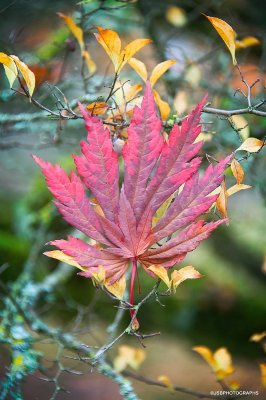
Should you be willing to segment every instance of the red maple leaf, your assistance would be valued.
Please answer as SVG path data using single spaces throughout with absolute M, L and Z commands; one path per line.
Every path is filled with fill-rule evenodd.
M 34 156 L 35 160 L 42 169 L 49 189 L 56 200 L 55 205 L 66 221 L 89 237 L 102 244 L 100 249 L 80 239 L 69 236 L 67 240 L 56 240 L 51 242 L 75 263 L 81 266 L 83 270 L 80 274 L 86 277 L 93 277 L 101 265 L 110 285 L 120 280 L 131 265 L 130 303 L 134 305 L 134 284 L 138 266 L 142 266 L 147 273 L 154 277 L 149 267 L 159 265 L 168 269 L 183 260 L 187 253 L 195 249 L 202 240 L 206 239 L 215 228 L 225 221 L 224 219 L 207 223 L 198 217 L 207 212 L 219 195 L 210 194 L 222 183 L 224 171 L 231 159 L 231 155 L 215 165 L 209 165 L 202 177 L 198 177 L 201 158 L 196 156 L 202 147 L 203 141 L 194 142 L 201 130 L 199 123 L 200 116 L 205 99 L 199 104 L 183 122 L 181 128 L 176 124 L 171 131 L 166 142 L 162 135 L 162 121 L 157 117 L 154 98 L 148 82 L 141 107 L 134 110 L 134 115 L 128 130 L 128 140 L 121 153 L 124 161 L 124 177 L 121 189 L 119 189 L 119 172 L 118 155 L 113 148 L 109 131 L 98 118 L 92 116 L 80 105 L 88 134 L 87 141 L 81 141 L 81 155 L 73 156 L 79 176 L 72 172 L 69 177 L 58 165 L 53 165 Z M 159 207 L 175 192 L 172 202 L 159 222 L 153 228 L 152 219 Z M 96 199 L 103 213 L 97 212 L 86 195 L 84 185 Z

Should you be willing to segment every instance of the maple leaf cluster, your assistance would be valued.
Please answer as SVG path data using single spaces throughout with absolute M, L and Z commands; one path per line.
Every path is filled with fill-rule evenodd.
M 158 269 L 169 269 L 183 260 L 187 253 L 195 249 L 212 231 L 227 219 L 222 219 L 207 223 L 199 217 L 206 213 L 216 200 L 218 195 L 211 193 L 220 185 L 224 178 L 223 173 L 231 159 L 231 155 L 214 165 L 210 164 L 202 176 L 198 176 L 201 158 L 197 156 L 204 142 L 196 140 L 201 131 L 199 121 L 205 98 L 184 120 L 181 127 L 175 124 L 166 141 L 162 134 L 162 122 L 157 116 L 154 98 L 150 84 L 147 83 L 143 100 L 140 108 L 135 107 L 133 118 L 127 131 L 128 139 L 123 148 L 122 155 L 124 164 L 123 181 L 121 190 L 119 186 L 119 156 L 113 149 L 110 132 L 98 117 L 92 116 L 80 105 L 88 134 L 87 141 L 81 141 L 81 155 L 73 155 L 78 174 L 72 171 L 69 177 L 60 166 L 51 164 L 34 156 L 44 175 L 49 189 L 56 200 L 55 205 L 66 221 L 85 235 L 97 242 L 97 246 L 72 236 L 64 240 L 55 240 L 50 243 L 60 249 L 45 254 L 66 261 L 82 270 L 80 274 L 86 277 L 101 280 L 110 288 L 119 282 L 125 282 L 125 273 L 132 264 L 131 276 L 130 301 L 133 305 L 134 282 L 139 265 L 150 275 L 154 277 Z M 154 224 L 154 217 L 160 208 L 167 200 L 169 204 L 162 217 Z M 86 187 L 97 201 L 96 207 L 87 195 Z

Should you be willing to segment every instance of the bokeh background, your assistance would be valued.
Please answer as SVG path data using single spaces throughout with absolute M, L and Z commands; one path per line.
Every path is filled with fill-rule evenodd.
M 56 85 L 70 101 L 90 93 L 92 102 L 100 95 L 104 96 L 113 76 L 112 66 L 91 33 L 91 28 L 97 25 L 117 30 L 125 44 L 134 38 L 149 37 L 154 41 L 137 55 L 147 66 L 149 72 L 160 61 L 174 58 L 177 62 L 160 81 L 157 90 L 171 105 L 171 117 L 186 115 L 207 91 L 213 106 L 229 109 L 241 108 L 246 100 L 237 89 L 242 87 L 241 80 L 223 43 L 202 13 L 219 17 L 231 24 L 240 36 L 255 35 L 260 41 L 260 45 L 242 50 L 237 55 L 244 76 L 251 83 L 260 78 L 253 92 L 254 101 L 264 99 L 266 56 L 265 19 L 266 5 L 263 0 L 199 1 L 194 0 L 174 1 L 140 0 L 126 7 L 109 11 L 100 10 L 87 18 L 86 40 L 90 52 L 97 65 L 97 72 L 85 85 L 81 75 L 81 62 L 78 48 L 56 13 L 61 11 L 78 19 L 80 10 L 75 1 L 20 0 L 10 1 L 0 0 L 0 50 L 9 54 L 16 54 L 28 64 L 34 66 L 39 82 L 36 94 L 48 107 L 54 108 L 61 95 Z M 260 345 L 249 341 L 251 334 L 265 330 L 266 297 L 265 292 L 266 210 L 265 205 L 265 150 L 241 162 L 245 172 L 245 183 L 251 185 L 253 189 L 235 194 L 229 201 L 230 226 L 221 227 L 197 250 L 188 256 L 182 266 L 193 265 L 205 276 L 202 280 L 184 282 L 173 296 L 162 298 L 163 306 L 153 301 L 146 304 L 139 317 L 141 325 L 148 332 L 161 332 L 161 336 L 146 340 L 146 359 L 138 372 L 155 379 L 162 374 L 168 375 L 175 384 L 208 392 L 220 388 L 208 366 L 190 349 L 197 345 L 206 345 L 214 350 L 222 346 L 226 346 L 232 355 L 236 369 L 232 378 L 240 381 L 243 387 L 263 393 L 258 364 L 264 359 Z M 71 231 L 57 213 L 38 169 L 31 158 L 31 152 L 52 162 L 58 162 L 69 170 L 73 167 L 70 154 L 78 152 L 79 142 L 86 135 L 81 120 L 61 123 L 50 118 L 39 120 L 19 120 L 18 115 L 39 112 L 28 101 L 10 90 L 1 67 L 0 96 L 0 203 L 0 249 L 1 281 L 7 287 L 16 281 L 29 261 L 34 263 L 33 278 L 42 283 L 48 274 L 57 268 L 57 262 L 42 256 L 47 241 L 64 236 Z M 77 276 L 74 269 L 63 282 L 58 282 L 53 292 L 44 294 L 36 305 L 39 315 L 54 326 L 71 329 L 78 323 L 77 335 L 90 345 L 98 345 L 105 341 L 107 327 L 113 320 L 116 310 L 113 303 L 106 295 L 95 289 L 90 281 Z M 202 114 L 205 141 L 203 152 L 218 158 L 239 147 L 239 135 L 244 139 L 249 136 L 261 139 L 265 136 L 266 119 L 252 116 L 235 118 L 233 122 L 212 115 Z M 74 361 L 65 358 L 64 363 L 83 372 L 82 376 L 61 374 L 61 382 L 72 394 L 59 393 L 57 399 L 85 399 L 120 400 L 116 384 Z M 41 371 L 24 380 L 24 399 L 49 399 L 53 392 L 53 382 L 40 381 Z M 166 390 L 134 382 L 134 387 L 141 398 L 149 400 L 193 398 L 188 395 L 167 392 Z M 54 343 L 37 341 L 34 348 L 44 354 L 43 364 L 52 372 L 57 369 L 53 362 L 58 347 Z M 4 344 L 1 348 L 1 376 L 3 381 L 10 362 L 9 348 Z M 126 67 L 120 78 L 137 84 L 141 80 L 131 68 Z M 180 14 L 174 23 L 168 15 L 170 5 L 179 7 Z M 152 287 L 151 279 L 142 275 L 143 294 Z M 135 338 L 125 337 L 122 342 L 136 347 L 141 346 Z M 100 4 L 96 1 L 89 1 L 84 5 L 88 13 Z M 234 179 L 228 171 L 227 178 L 230 187 L 234 183 Z M 117 352 L 117 345 L 110 353 L 111 360 Z M 112 8 L 119 4 L 115 1 L 108 1 Z M 120 329 L 127 323 L 127 315 Z

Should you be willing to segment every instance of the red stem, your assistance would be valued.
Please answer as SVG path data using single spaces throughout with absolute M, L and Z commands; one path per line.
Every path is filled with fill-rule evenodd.
M 132 269 L 130 285 L 130 296 L 129 300 L 131 305 L 134 306 L 134 287 L 135 279 L 137 272 L 137 261 L 138 260 L 134 259 L 132 261 Z M 134 330 L 138 329 L 139 325 L 137 318 L 133 318 L 135 319 L 132 322 L 132 329 Z M 132 319 L 135 313 L 135 310 L 131 309 L 130 311 L 130 315 Z

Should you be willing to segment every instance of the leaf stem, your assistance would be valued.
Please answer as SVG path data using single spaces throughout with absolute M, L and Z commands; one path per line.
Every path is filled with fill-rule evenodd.
M 130 290 L 130 294 L 129 301 L 132 306 L 134 306 L 134 288 L 135 280 L 137 272 L 137 260 L 134 258 L 132 261 L 132 270 L 131 275 Z M 139 328 L 139 324 L 137 318 L 134 318 L 132 325 L 133 330 L 135 330 Z M 135 314 L 135 310 L 134 309 L 130 309 L 130 314 L 131 318 L 133 318 Z

